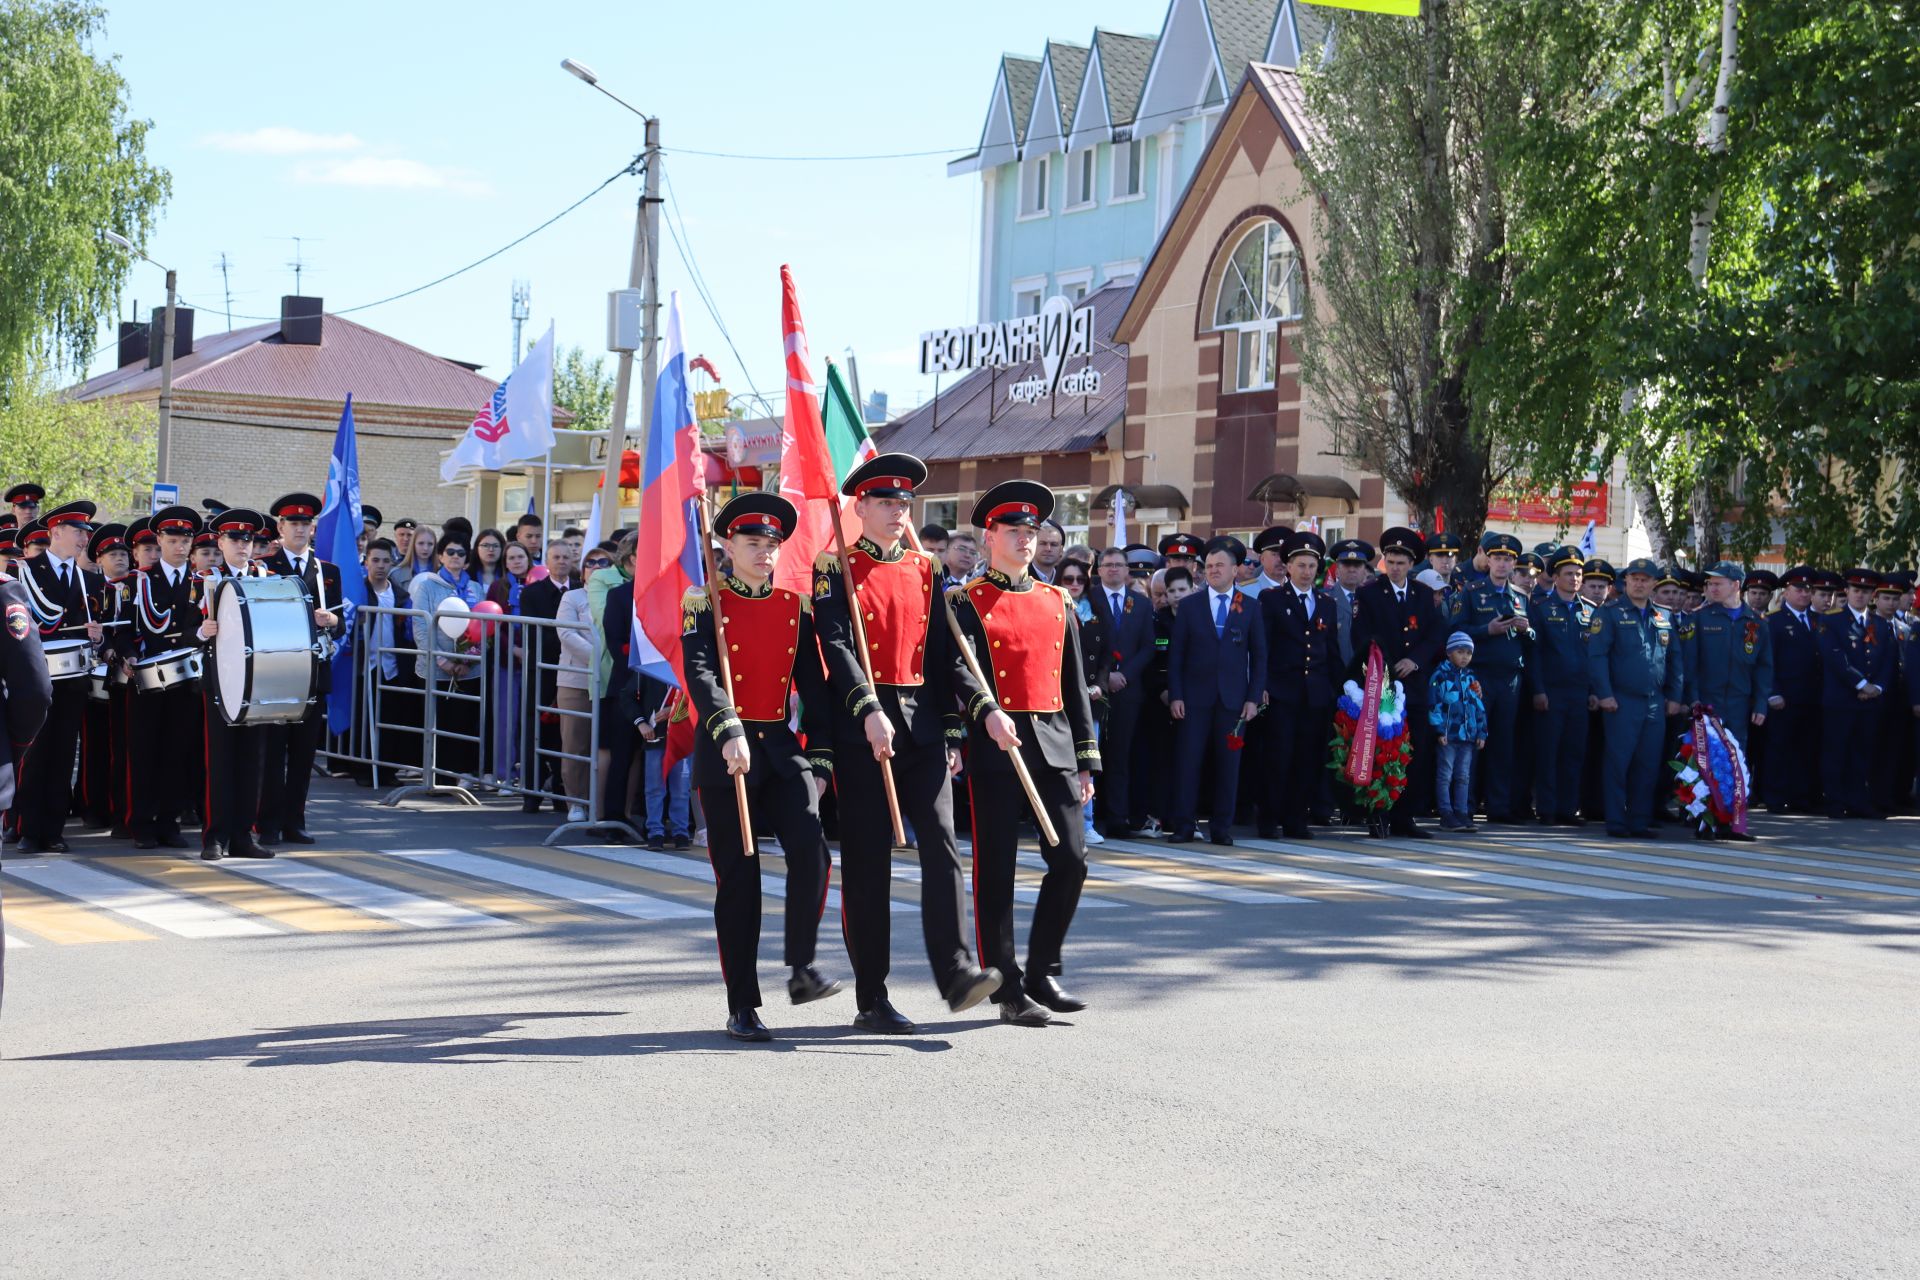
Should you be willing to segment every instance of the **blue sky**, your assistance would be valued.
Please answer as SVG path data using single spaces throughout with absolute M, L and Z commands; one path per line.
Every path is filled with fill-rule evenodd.
M 501 247 L 580 197 L 625 165 L 642 144 L 642 123 L 558 67 L 564 56 L 589 64 L 612 91 L 661 118 L 668 179 L 697 264 L 755 385 L 770 396 L 782 387 L 778 266 L 793 264 L 815 359 L 855 349 L 865 390 L 888 390 L 896 412 L 929 388 L 915 367 L 920 331 L 973 320 L 979 180 L 945 177 L 944 160 L 973 149 L 1001 52 L 1039 53 L 1048 37 L 1085 43 L 1095 26 L 1152 35 L 1165 17 L 1166 0 L 1000 0 L 934 7 L 889 3 L 671 5 L 570 0 L 542 5 L 348 0 L 322 5 L 111 2 L 103 51 L 119 58 L 134 112 L 153 121 L 149 154 L 173 173 L 174 193 L 147 252 L 179 271 L 182 297 L 199 306 L 198 333 L 225 329 L 219 255 L 229 256 L 233 316 L 277 316 L 280 295 L 294 292 L 294 235 L 307 266 L 301 289 L 340 309 L 406 290 Z M 638 179 L 624 178 L 553 228 L 454 281 L 353 318 L 442 355 L 482 363 L 497 377 L 509 361 L 511 282 L 531 282 L 530 340 L 553 321 L 558 343 L 602 350 L 606 291 L 625 284 Z M 712 358 L 732 391 L 749 383 L 699 298 L 662 225 L 662 290 L 680 289 L 688 347 Z M 775 163 L 674 154 L 673 148 L 796 156 L 942 151 L 938 156 L 854 163 Z M 125 295 L 144 310 L 163 298 L 161 273 L 142 265 Z M 110 330 L 91 371 L 112 367 Z

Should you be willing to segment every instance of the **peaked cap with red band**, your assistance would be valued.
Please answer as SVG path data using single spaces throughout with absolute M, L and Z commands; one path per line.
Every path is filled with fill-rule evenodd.
M 222 535 L 233 533 L 244 534 L 250 538 L 255 534 L 267 530 L 270 524 L 265 517 L 253 510 L 241 508 L 225 508 L 212 516 L 212 526 L 214 533 Z
M 928 474 L 925 463 L 913 455 L 905 453 L 885 453 L 876 456 L 855 469 L 841 486 L 841 493 L 848 497 L 911 498 L 915 490 L 925 482 Z
M 771 537 L 783 540 L 792 534 L 797 524 L 797 512 L 792 503 L 777 494 L 761 492 L 748 492 L 735 497 L 722 508 L 715 522 L 716 535 L 720 537 L 751 535 Z
M 1016 479 L 1002 482 L 991 487 L 975 504 L 971 517 L 973 526 L 984 529 L 997 525 L 1036 526 L 1052 516 L 1056 497 L 1048 487 L 1035 481 Z
M 103 553 L 114 550 L 125 550 L 129 546 L 126 536 L 127 528 L 124 524 L 112 523 L 103 525 L 96 529 L 89 540 L 88 549 L 88 557 L 97 561 Z
M 97 511 L 96 503 L 88 501 L 76 501 L 65 504 L 42 516 L 41 521 L 49 528 L 67 525 L 87 526 Z
M 321 498 L 309 493 L 295 492 L 283 496 L 275 501 L 269 509 L 269 514 L 275 519 L 313 520 L 319 513 L 323 505 Z
M 152 528 L 158 533 L 192 536 L 201 530 L 203 523 L 196 511 L 186 505 L 175 505 L 163 509 L 150 517 Z

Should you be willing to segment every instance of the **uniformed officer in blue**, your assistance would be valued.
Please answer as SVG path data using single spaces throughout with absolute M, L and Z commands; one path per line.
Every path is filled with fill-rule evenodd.
M 1517 538 L 1509 534 L 1487 533 L 1482 540 L 1488 575 L 1485 580 L 1473 582 L 1453 595 L 1451 625 L 1475 640 L 1475 671 L 1480 679 L 1488 716 L 1487 744 L 1479 760 L 1485 776 L 1485 800 L 1489 822 L 1508 823 L 1515 821 L 1515 741 L 1524 671 L 1535 643 L 1525 595 L 1510 579 L 1522 547 Z
M 1822 621 L 1820 639 L 1824 673 L 1823 697 L 1822 770 L 1828 816 L 1878 819 L 1887 816 L 1871 800 L 1869 785 L 1879 708 L 1876 700 L 1887 693 L 1895 681 L 1897 654 L 1893 628 L 1872 610 L 1872 599 L 1882 579 L 1873 569 L 1854 568 L 1845 572 L 1845 607 Z
M 1821 782 L 1818 769 L 1807 767 L 1807 762 L 1821 757 L 1823 673 L 1819 634 L 1827 619 L 1813 608 L 1813 588 L 1821 573 L 1812 566 L 1804 564 L 1790 567 L 1782 577 L 1780 607 L 1766 617 L 1773 660 L 1773 677 L 1768 699 L 1767 757 L 1760 771 L 1761 793 L 1769 810 L 1777 815 L 1788 811 L 1819 812 L 1821 805 Z
M 1535 724 L 1534 792 L 1541 825 L 1579 825 L 1580 784 L 1587 748 L 1589 710 L 1594 704 L 1587 658 L 1588 636 L 1594 607 L 1578 593 L 1585 566 L 1576 548 L 1562 546 L 1545 558 L 1549 591 L 1529 602 L 1528 611 L 1536 638 L 1534 656 L 1524 671 Z
M 1722 560 L 1706 572 L 1704 587 L 1707 601 L 1693 618 L 1688 662 L 1693 700 L 1711 706 L 1726 728 L 1746 747 L 1750 725 L 1764 725 L 1773 682 L 1772 639 L 1764 618 L 1747 608 L 1741 596 L 1745 575 L 1740 565 Z
M 1652 561 L 1642 558 L 1628 564 L 1622 576 L 1623 598 L 1598 608 L 1589 624 L 1588 661 L 1591 685 L 1605 719 L 1604 798 L 1608 836 L 1652 838 L 1652 809 L 1655 782 L 1665 757 L 1665 716 L 1682 714 L 1683 680 L 1674 623 L 1670 611 L 1651 602 L 1654 585 L 1662 570 Z
M 1457 591 L 1462 583 L 1462 575 L 1457 561 L 1465 546 L 1457 533 L 1440 531 L 1425 538 L 1427 565 L 1447 580 L 1452 591 Z

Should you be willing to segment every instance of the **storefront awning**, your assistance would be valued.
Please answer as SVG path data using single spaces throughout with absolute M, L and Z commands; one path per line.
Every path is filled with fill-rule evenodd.
M 1347 502 L 1349 512 L 1357 510 L 1359 494 L 1347 481 L 1337 476 L 1305 474 L 1274 474 L 1261 481 L 1248 495 L 1249 500 L 1267 503 L 1291 503 L 1302 507 L 1308 498 L 1338 499 Z
M 1124 489 L 1135 509 L 1176 509 L 1184 514 L 1191 506 L 1186 495 L 1175 486 L 1160 484 L 1139 484 L 1135 485 L 1109 485 L 1099 491 L 1092 500 L 1091 509 L 1110 509 L 1116 493 Z

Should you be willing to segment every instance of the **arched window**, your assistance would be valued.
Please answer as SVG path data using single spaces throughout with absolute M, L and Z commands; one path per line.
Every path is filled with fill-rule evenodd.
M 1234 333 L 1230 370 L 1224 370 L 1225 385 L 1235 391 L 1265 389 L 1275 384 L 1279 324 L 1300 318 L 1304 307 L 1297 249 L 1286 229 L 1274 220 L 1262 220 L 1249 229 L 1230 253 L 1218 284 L 1213 323 L 1214 330 Z

